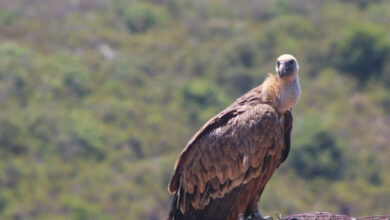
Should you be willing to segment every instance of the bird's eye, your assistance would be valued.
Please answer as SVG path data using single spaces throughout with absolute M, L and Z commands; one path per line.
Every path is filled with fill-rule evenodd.
M 277 65 L 279 68 L 280 63 L 281 62 L 277 61 Z
M 288 62 L 290 63 L 288 64 L 293 65 L 295 63 L 294 60 L 292 60 Z

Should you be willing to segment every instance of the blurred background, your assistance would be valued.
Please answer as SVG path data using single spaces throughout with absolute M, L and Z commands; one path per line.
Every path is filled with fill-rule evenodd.
M 294 109 L 294 128 L 292 136 L 292 150 L 288 159 L 275 174 L 268 184 L 260 204 L 262 212 L 271 215 L 276 211 L 285 215 L 302 212 L 325 211 L 356 216 L 389 214 L 390 202 L 390 1 L 280 0 L 139 0 L 0 0 L 0 219 L 165 219 L 169 210 L 171 198 L 167 188 L 175 160 L 186 143 L 204 122 L 230 104 L 239 96 L 262 82 L 268 72 L 273 72 L 276 57 L 287 52 L 296 55 L 301 67 L 300 78 L 303 92 L 300 101 Z

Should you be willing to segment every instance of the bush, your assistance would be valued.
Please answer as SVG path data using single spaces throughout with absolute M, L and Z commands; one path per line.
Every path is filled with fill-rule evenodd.
M 333 53 L 330 57 L 334 57 L 335 66 L 341 71 L 353 76 L 357 78 L 361 84 L 365 83 L 368 79 L 380 77 L 383 72 L 383 68 L 385 64 L 386 58 L 390 53 L 390 44 L 386 37 L 386 32 L 380 28 L 370 25 L 372 26 L 365 26 L 348 28 L 344 33 L 339 41 L 334 44 Z
M 336 179 L 341 177 L 342 166 L 342 162 L 344 158 L 341 148 L 338 145 L 334 137 L 329 133 L 325 131 L 320 131 L 311 138 L 310 142 L 296 149 L 292 155 L 291 164 L 296 173 L 301 176 L 307 179 L 311 179 L 315 177 L 323 177 L 329 179 Z
M 209 106 L 221 104 L 221 91 L 219 91 L 216 85 L 205 80 L 197 80 L 187 84 L 183 89 L 183 94 L 185 98 L 185 100 L 189 101 L 189 102 L 198 104 L 200 107 L 204 108 Z
M 164 10 L 160 7 L 156 7 L 151 4 L 147 3 L 135 3 L 127 5 L 123 4 L 119 4 L 118 10 L 119 14 L 123 17 L 127 26 L 130 31 L 137 32 L 143 32 L 148 30 L 150 28 L 162 24 L 165 19 L 166 15 Z
M 228 60 L 230 65 L 233 66 L 241 66 L 246 68 L 250 68 L 254 66 L 256 58 L 256 54 L 258 53 L 258 49 L 257 49 L 255 44 L 251 42 L 240 42 L 234 45 L 229 49 L 231 50 L 226 53 L 226 60 Z
M 27 146 L 21 143 L 21 138 L 22 140 L 20 128 L 18 126 L 6 119 L 2 119 L 1 121 L 0 119 L 0 150 L 2 155 L 7 154 L 19 155 L 21 155 L 27 153 Z
M 17 17 L 17 15 L 15 13 L 11 12 L 1 9 L 0 10 L 0 25 L 10 25 Z

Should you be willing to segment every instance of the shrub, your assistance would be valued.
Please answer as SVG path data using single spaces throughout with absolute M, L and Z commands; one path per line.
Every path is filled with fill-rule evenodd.
M 295 150 L 292 155 L 291 164 L 296 173 L 301 176 L 307 179 L 311 179 L 315 177 L 323 177 L 329 179 L 336 179 L 340 177 L 342 173 L 341 172 L 342 162 L 344 158 L 341 148 L 338 145 L 334 137 L 329 133 L 325 131 L 320 131 L 313 136 L 309 142 Z
M 133 3 L 128 5 L 124 4 L 119 4 L 117 9 L 118 13 L 122 16 L 129 30 L 133 32 L 143 32 L 148 30 L 150 28 L 162 24 L 166 17 L 165 11 L 160 7 L 155 7 L 154 5 L 147 3 Z
M 356 27 L 348 28 L 343 34 L 340 40 L 334 44 L 331 57 L 333 57 L 335 65 L 339 70 L 357 78 L 361 84 L 365 83 L 368 79 L 381 76 L 385 64 L 386 58 L 390 53 L 390 45 L 386 37 L 386 32 L 380 28 L 373 26 L 362 26 L 360 27 Z

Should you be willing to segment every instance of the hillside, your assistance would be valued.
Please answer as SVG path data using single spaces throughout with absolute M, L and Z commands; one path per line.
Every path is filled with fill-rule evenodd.
M 292 137 L 292 150 L 289 157 L 267 185 L 260 206 L 263 213 L 271 215 L 276 211 L 284 215 L 314 211 L 326 211 L 354 216 L 382 215 L 389 214 L 390 206 L 390 57 L 390 2 L 378 0 L 364 1 L 306 0 L 251 0 L 245 1 L 223 0 L 210 1 L 204 0 L 115 0 L 111 1 L 97 0 L 2 0 L 0 4 L 0 169 L 0 219 L 164 219 L 168 212 L 171 198 L 167 190 L 167 185 L 172 174 L 175 160 L 186 143 L 205 121 L 223 109 L 248 90 L 261 83 L 268 72 L 273 72 L 275 58 L 283 53 L 291 53 L 299 59 L 302 96 L 294 111 L 294 127 Z

